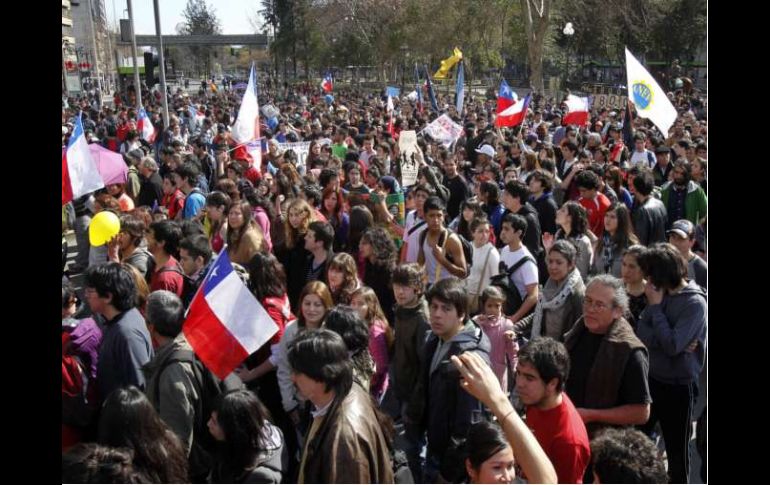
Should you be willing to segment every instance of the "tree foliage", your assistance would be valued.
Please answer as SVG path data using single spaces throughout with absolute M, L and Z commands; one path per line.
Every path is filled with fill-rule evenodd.
M 207 4 L 204 0 L 188 0 L 185 8 L 182 13 L 184 21 L 178 30 L 179 35 L 208 35 L 221 34 L 221 24 L 216 15 L 215 9 Z M 211 55 L 213 51 L 210 46 L 193 46 L 188 49 L 194 62 L 194 69 L 196 73 L 210 74 L 211 70 Z

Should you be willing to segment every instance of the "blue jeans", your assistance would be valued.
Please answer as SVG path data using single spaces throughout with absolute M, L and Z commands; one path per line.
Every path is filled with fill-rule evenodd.
M 409 466 L 416 483 L 419 483 L 423 468 L 423 461 L 422 456 L 424 452 L 426 444 L 426 440 L 425 433 L 419 430 L 416 424 L 410 423 L 406 417 L 406 403 L 402 403 L 402 410 L 401 414 L 404 425 L 404 439 L 405 443 L 403 451 L 406 455 Z

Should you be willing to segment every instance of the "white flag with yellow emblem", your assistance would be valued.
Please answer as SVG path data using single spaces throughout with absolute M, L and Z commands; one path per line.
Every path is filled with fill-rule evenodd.
M 650 119 L 667 138 L 668 131 L 677 118 L 677 112 L 664 91 L 646 69 L 642 65 L 626 47 L 625 52 L 627 71 L 628 98 L 634 103 L 639 117 Z

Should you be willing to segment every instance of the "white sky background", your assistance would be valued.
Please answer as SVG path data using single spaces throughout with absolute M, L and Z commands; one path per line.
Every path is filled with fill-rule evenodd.
M 250 23 L 248 18 L 256 18 L 260 3 L 258 0 L 206 0 L 207 4 L 214 8 L 216 15 L 220 22 L 223 34 L 253 34 L 254 30 Z M 182 13 L 188 0 L 158 0 L 161 20 L 161 30 L 163 35 L 176 35 L 176 25 L 185 22 Z M 132 0 L 132 4 L 136 34 L 151 35 L 156 34 L 155 26 L 153 0 Z M 103 0 L 107 15 L 107 19 L 111 26 L 115 25 L 118 19 L 128 17 L 126 0 Z

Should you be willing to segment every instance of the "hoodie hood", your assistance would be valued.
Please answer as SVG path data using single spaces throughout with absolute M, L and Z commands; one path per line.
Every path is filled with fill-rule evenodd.
M 85 318 L 70 332 L 71 352 L 87 358 L 91 371 L 91 376 L 95 378 L 97 366 L 98 351 L 102 341 L 103 335 L 101 330 L 92 318 Z

